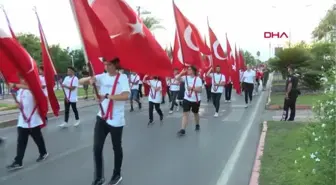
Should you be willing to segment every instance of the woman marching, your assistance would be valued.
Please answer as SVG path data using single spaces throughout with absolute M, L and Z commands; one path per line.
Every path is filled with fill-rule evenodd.
M 250 65 L 247 65 L 247 70 L 243 72 L 242 79 L 245 95 L 245 104 L 246 102 L 245 108 L 247 108 L 249 104 L 250 106 L 251 104 L 253 95 L 254 85 L 256 82 L 256 72 L 253 70 L 252 70 Z M 251 101 L 248 101 L 249 100 Z
M 160 105 L 162 101 L 162 84 L 158 77 L 156 76 L 152 78 L 154 79 L 148 80 L 148 76 L 146 74 L 143 81 L 149 85 L 150 89 L 148 100 L 149 102 L 149 120 L 148 125 L 150 125 L 154 124 L 153 118 L 153 114 L 154 108 L 159 115 L 161 124 L 163 123 L 163 114 L 161 108 L 160 110 Z
M 125 104 L 130 94 L 130 89 L 128 77 L 124 74 L 120 74 L 118 70 L 120 68 L 119 64 L 120 60 L 116 58 L 110 61 L 104 61 L 105 68 L 107 73 L 98 74 L 93 77 L 88 77 L 80 79 L 80 84 L 96 83 L 99 88 L 99 97 L 102 109 L 98 112 L 94 130 L 94 141 L 93 148 L 95 168 L 95 176 L 92 185 L 100 185 L 104 184 L 103 155 L 103 149 L 106 137 L 109 133 L 111 136 L 114 153 L 114 169 L 112 177 L 108 185 L 117 185 L 122 180 L 121 169 L 123 159 L 122 140 L 123 128 L 125 125 Z

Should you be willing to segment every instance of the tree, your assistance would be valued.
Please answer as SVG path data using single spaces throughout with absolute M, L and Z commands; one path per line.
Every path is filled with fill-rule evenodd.
M 67 50 L 62 48 L 61 48 L 59 44 L 55 45 L 52 45 L 49 49 L 50 54 L 57 72 L 60 73 L 66 73 L 68 65 L 69 66 L 71 66 L 71 58 Z
M 248 51 L 244 51 L 243 54 L 243 56 L 245 60 L 246 65 L 252 65 L 252 66 L 256 65 L 256 61 L 253 55 Z
M 73 60 L 75 68 L 79 70 L 83 70 L 86 65 L 85 56 L 84 58 L 84 53 L 83 49 L 75 49 L 77 50 L 73 50 L 69 53 L 73 58 Z
M 326 37 L 328 34 L 333 32 L 336 27 L 336 4 L 333 4 L 332 8 L 329 10 L 328 11 L 324 18 L 320 21 L 319 25 L 314 29 L 312 33 L 313 37 L 319 40 Z M 334 37 L 336 36 L 335 34 Z M 331 39 L 333 39 L 332 37 Z
M 141 18 L 146 27 L 150 30 L 153 31 L 157 29 L 166 29 L 160 24 L 161 22 L 161 20 L 156 17 L 154 17 L 150 11 L 142 11 L 140 15 L 141 15 Z
M 21 44 L 27 51 L 31 56 L 37 63 L 37 64 L 41 64 L 41 50 L 40 39 L 36 35 L 29 33 L 19 33 L 17 37 L 18 40 Z

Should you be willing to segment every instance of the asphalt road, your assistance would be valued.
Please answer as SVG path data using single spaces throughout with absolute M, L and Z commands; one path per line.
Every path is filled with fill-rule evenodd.
M 201 108 L 201 132 L 195 133 L 193 124 L 189 125 L 186 136 L 181 138 L 175 136 L 180 127 L 182 112 L 176 112 L 172 115 L 168 115 L 168 105 L 162 105 L 165 115 L 164 125 L 160 126 L 158 122 L 153 127 L 147 128 L 148 114 L 148 105 L 144 106 L 143 110 L 126 114 L 127 125 L 124 131 L 123 145 L 124 153 L 124 160 L 122 172 L 124 180 L 120 185 L 247 185 L 249 180 L 255 156 L 255 152 L 260 132 L 260 119 L 266 100 L 266 92 L 261 95 L 254 97 L 253 105 L 247 109 L 243 108 L 243 97 L 233 95 L 233 101 L 230 105 L 222 100 L 220 115 L 217 119 L 213 117 L 214 109 L 212 104 L 202 103 Z M 19 171 L 13 172 L 7 172 L 5 168 L 6 164 L 10 163 L 15 155 L 16 147 L 16 128 L 0 129 L 0 136 L 8 137 L 6 144 L 0 148 L 0 185 L 90 185 L 93 179 L 93 158 L 92 152 L 93 128 L 98 107 L 83 108 L 79 111 L 82 123 L 78 128 L 70 127 L 66 129 L 60 129 L 56 126 L 62 122 L 63 117 L 51 119 L 47 128 L 43 130 L 47 148 L 50 155 L 48 159 L 41 163 L 34 162 L 38 155 L 38 150 L 30 137 L 24 160 L 25 167 Z M 105 162 L 105 177 L 109 180 L 112 174 L 113 166 L 113 155 L 110 136 L 106 141 L 104 152 Z M 156 121 L 159 117 L 154 113 Z

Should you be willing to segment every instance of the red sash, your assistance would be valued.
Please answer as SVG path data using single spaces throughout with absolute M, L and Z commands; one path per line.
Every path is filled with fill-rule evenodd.
M 192 89 L 190 92 L 187 88 L 187 92 L 186 92 L 188 97 L 191 98 L 193 92 L 195 93 L 196 100 L 198 103 L 198 97 L 197 93 L 193 91 L 193 89 L 194 88 L 195 88 L 196 81 L 197 77 L 195 75 L 193 84 Z M 186 82 L 188 80 L 186 75 Z M 187 82 L 186 83 L 187 85 Z
M 173 79 L 173 82 L 172 80 L 171 85 L 179 85 L 179 81 L 175 79 Z
M 151 87 L 150 91 L 150 95 L 152 99 L 155 99 L 156 97 L 157 92 L 155 89 L 153 94 L 153 88 Z M 156 89 L 159 81 L 157 79 L 156 83 L 155 88 Z
M 137 77 L 137 76 L 136 74 L 132 83 L 131 84 L 131 88 L 130 86 L 131 90 L 133 86 L 136 81 L 135 81 Z
M 213 84 L 213 88 L 214 92 L 218 92 L 217 91 L 219 87 L 220 86 L 214 85 Z M 213 78 L 214 84 L 216 84 L 214 72 L 213 74 Z M 221 82 L 222 78 L 222 74 L 220 74 L 219 84 Z
M 113 116 L 113 100 L 109 100 L 108 106 L 107 108 L 106 115 L 103 115 L 103 111 L 102 113 L 101 111 L 102 117 L 104 120 L 111 119 L 111 120 L 113 119 L 112 114 Z M 111 95 L 115 95 L 115 93 L 118 82 L 120 75 L 120 74 L 119 72 L 116 76 L 114 83 L 112 87 Z
M 70 101 L 70 99 L 72 90 L 68 89 L 69 91 L 69 92 L 67 99 L 69 103 Z M 75 77 L 74 75 L 71 80 L 69 88 L 70 87 L 72 87 L 73 81 Z
M 21 93 L 20 94 L 20 108 L 22 115 L 22 116 L 24 120 L 24 121 L 28 123 L 28 127 L 30 128 L 30 122 L 33 115 L 37 109 L 37 105 L 36 104 L 34 108 L 33 109 L 33 110 L 29 116 L 28 118 L 24 112 L 23 96 L 23 92 L 26 91 L 22 89 Z

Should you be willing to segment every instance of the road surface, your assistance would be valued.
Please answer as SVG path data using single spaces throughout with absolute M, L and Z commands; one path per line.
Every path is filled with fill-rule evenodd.
M 230 105 L 222 100 L 220 117 L 213 118 L 214 109 L 212 105 L 202 102 L 201 109 L 201 132 L 195 133 L 193 123 L 188 126 L 186 136 L 181 138 L 176 137 L 176 133 L 180 128 L 182 112 L 175 113 L 168 116 L 168 105 L 162 105 L 165 115 L 164 126 L 157 124 L 147 129 L 148 113 L 148 106 L 144 105 L 143 110 L 130 113 L 126 112 L 127 125 L 125 129 L 123 139 L 124 159 L 122 174 L 124 179 L 121 185 L 242 185 L 248 184 L 253 164 L 260 131 L 260 118 L 265 106 L 267 92 L 255 97 L 252 107 L 244 108 L 243 97 L 233 95 L 233 101 Z M 0 150 L 0 185 L 90 185 L 93 179 L 93 157 L 92 153 L 93 127 L 98 106 L 92 107 L 84 108 L 79 111 L 82 124 L 77 128 L 60 129 L 56 126 L 61 123 L 63 117 L 50 119 L 48 128 L 43 130 L 47 148 L 50 155 L 48 159 L 41 163 L 34 162 L 38 155 L 38 150 L 30 137 L 24 160 L 24 169 L 14 172 L 7 172 L 5 168 L 6 164 L 10 163 L 15 154 L 17 132 L 14 127 L 0 130 L 0 136 L 7 136 L 7 142 Z M 105 176 L 108 181 L 112 175 L 113 165 L 113 155 L 110 137 L 108 137 L 105 144 L 104 154 L 105 160 Z M 159 119 L 155 112 L 155 120 Z

